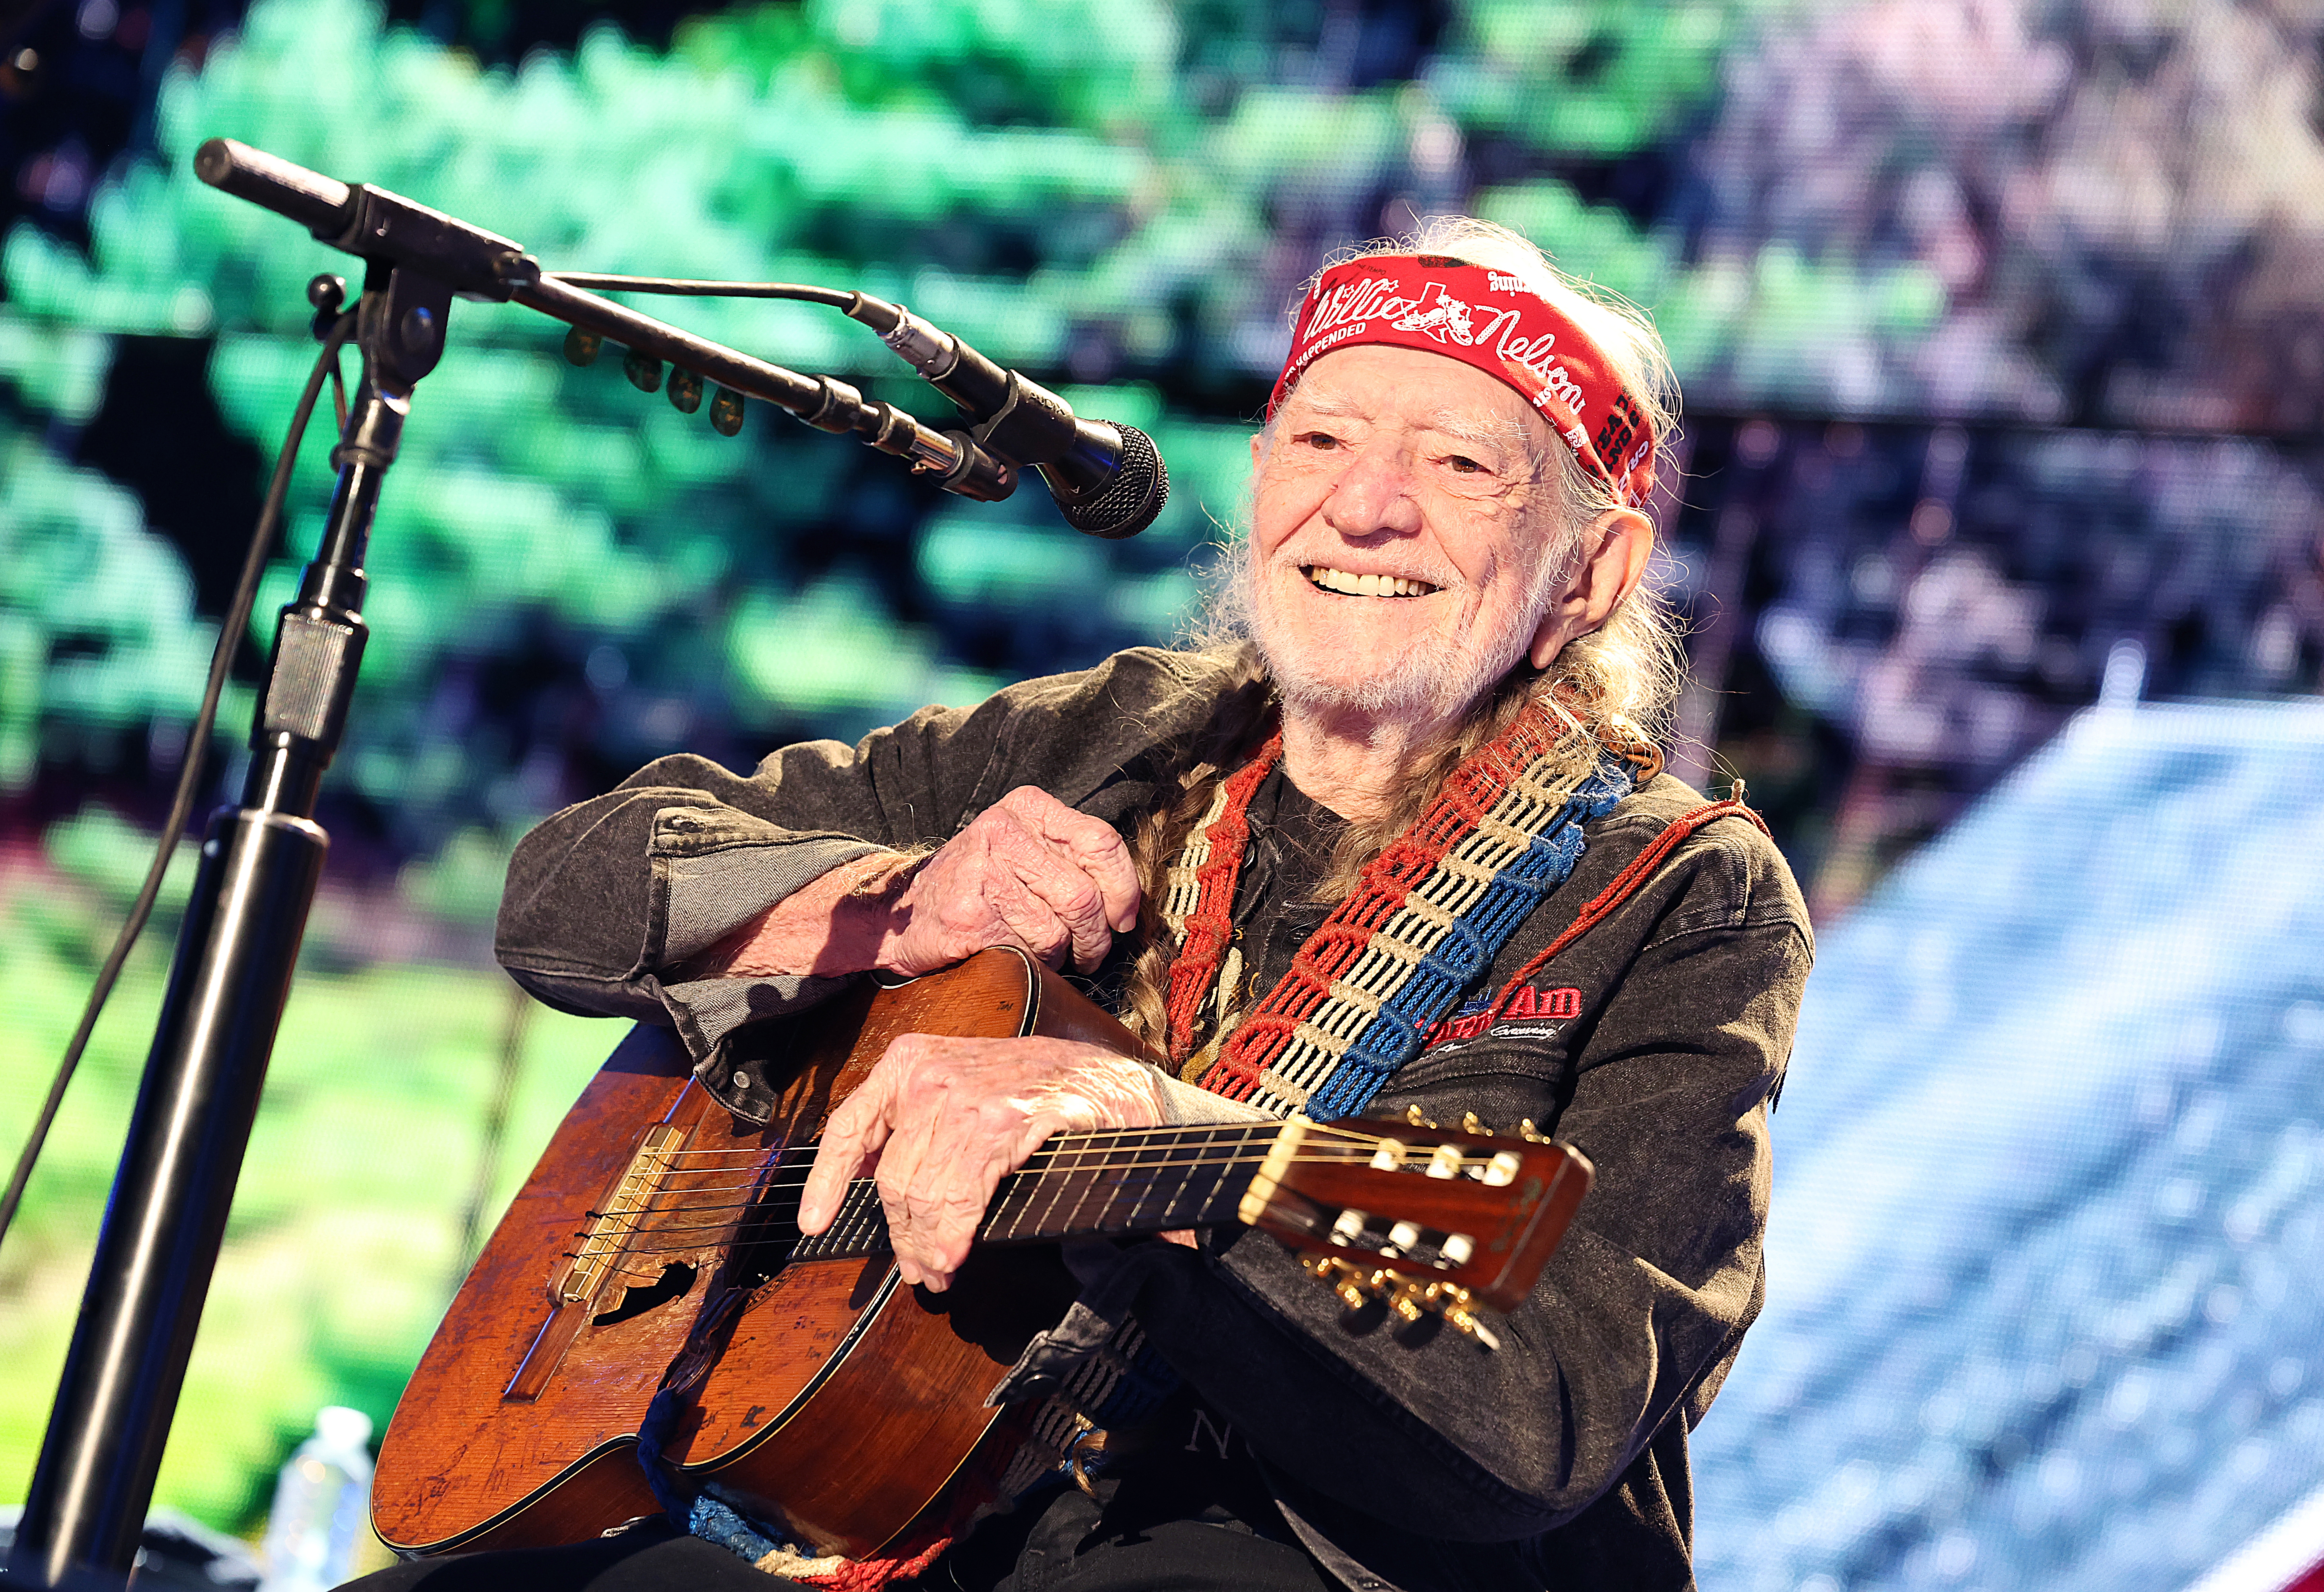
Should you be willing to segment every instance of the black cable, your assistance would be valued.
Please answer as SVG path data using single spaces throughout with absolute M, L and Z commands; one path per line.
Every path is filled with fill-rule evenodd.
M 91 995 L 0 1203 L 0 1240 L 4 1240 L 20 1205 L 31 1174 L 106 1002 L 151 913 L 197 794 L 219 701 L 234 653 L 248 624 L 258 584 L 279 525 L 300 444 L 327 376 L 337 377 L 339 349 L 354 332 L 355 317 L 352 310 L 333 323 L 295 412 L 247 551 L 234 599 L 224 620 L 171 810 L 144 883 L 97 978 Z
M 623 292 L 688 296 L 709 296 L 794 300 L 849 310 L 860 296 L 851 292 L 793 283 L 711 281 L 558 272 L 544 273 L 544 277 L 586 292 Z

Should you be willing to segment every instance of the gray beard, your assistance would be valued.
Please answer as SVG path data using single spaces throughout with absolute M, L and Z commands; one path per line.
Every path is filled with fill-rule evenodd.
M 1289 711 L 1317 717 L 1348 714 L 1446 724 L 1462 717 L 1523 660 L 1558 560 L 1545 560 L 1525 603 L 1490 634 L 1463 639 L 1437 635 L 1403 650 L 1388 668 L 1354 681 L 1323 678 L 1291 654 L 1267 604 L 1259 595 L 1258 554 L 1248 538 L 1241 542 L 1213 602 L 1213 625 L 1248 637 L 1258 649 Z

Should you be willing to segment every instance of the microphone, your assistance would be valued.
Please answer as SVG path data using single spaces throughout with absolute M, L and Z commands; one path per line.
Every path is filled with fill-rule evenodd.
M 1154 522 L 1167 499 L 1167 473 L 1151 439 L 1132 425 L 1078 418 L 1061 397 L 1015 372 L 1003 369 L 958 338 L 894 304 L 856 292 L 844 310 L 872 331 L 976 422 L 969 433 L 982 448 L 1008 465 L 1038 471 L 1068 525 L 1084 533 L 1110 539 L 1132 537 Z

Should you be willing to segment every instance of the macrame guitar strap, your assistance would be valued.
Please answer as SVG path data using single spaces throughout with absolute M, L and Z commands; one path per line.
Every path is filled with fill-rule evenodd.
M 1459 764 L 1419 820 L 1382 851 L 1249 1017 L 1227 1034 L 1195 1078 L 1204 1088 L 1284 1116 L 1296 1110 L 1319 1120 L 1360 1114 L 1398 1067 L 1417 1053 L 1424 1035 L 1482 973 L 1545 895 L 1568 878 L 1583 848 L 1583 825 L 1609 811 L 1636 786 L 1629 762 L 1600 748 L 1578 722 L 1553 704 L 1533 703 L 1510 727 Z M 1167 1001 L 1172 1064 L 1194 1071 L 1196 1017 L 1224 958 L 1237 871 L 1248 839 L 1248 804 L 1279 750 L 1275 741 L 1222 786 L 1220 799 L 1171 873 L 1165 920 L 1177 913 L 1185 926 Z

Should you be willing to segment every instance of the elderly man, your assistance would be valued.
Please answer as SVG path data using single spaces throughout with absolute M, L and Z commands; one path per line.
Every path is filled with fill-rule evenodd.
M 696 757 L 667 758 L 529 836 L 512 865 L 500 950 L 513 975 L 553 1004 L 673 1023 L 735 1111 L 764 1115 L 763 1081 L 725 1063 L 727 1036 L 872 969 L 921 973 L 1005 941 L 1084 972 L 1166 1066 L 1060 1040 L 900 1039 L 831 1119 L 799 1211 L 810 1232 L 830 1221 L 847 1178 L 876 1178 L 906 1282 L 945 1289 L 1000 1178 L 1055 1132 L 1305 1111 L 1538 1122 L 1591 1157 L 1598 1180 L 1563 1246 L 1489 1354 L 1455 1336 L 1351 1330 L 1337 1300 L 1271 1238 L 1239 1228 L 1128 1246 L 1092 1282 L 1112 1301 L 1111 1353 L 1149 1396 L 1085 1412 L 1111 1439 L 1093 1486 L 1039 1483 L 919 1570 L 921 1585 L 973 1587 L 1675 1587 L 1692 1585 L 1687 1443 L 1760 1302 L 1766 1131 L 1811 950 L 1805 914 L 1783 862 L 1739 802 L 1710 803 L 1663 773 L 1653 745 L 1678 674 L 1667 621 L 1645 588 L 1657 445 L 1668 425 L 1652 332 L 1573 289 L 1523 239 L 1475 222 L 1443 222 L 1319 273 L 1253 458 L 1252 518 L 1225 630 L 1198 649 L 1127 652 L 1084 673 L 1017 685 L 972 710 L 929 708 L 860 743 L 786 747 L 745 779 Z M 495 1560 L 503 1584 L 770 1584 L 724 1548 L 681 1536 Z M 1378 938 L 1406 901 L 1441 902 L 1421 948 Z M 1368 945 L 1387 948 L 1369 982 L 1337 977 Z M 865 1585 L 901 1566 L 846 1569 Z

